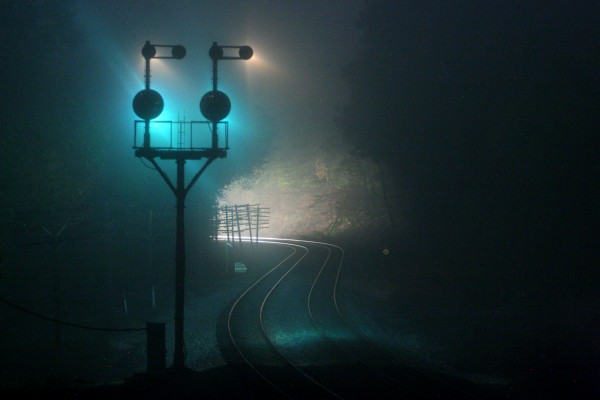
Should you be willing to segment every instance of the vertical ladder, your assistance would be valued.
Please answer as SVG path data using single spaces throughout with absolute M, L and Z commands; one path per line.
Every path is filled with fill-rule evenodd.
M 179 114 L 179 110 L 178 112 L 178 122 L 177 120 L 178 128 L 178 139 L 177 144 L 178 142 L 178 148 L 183 148 L 185 144 L 185 112 L 184 115 L 183 120 L 180 120 Z

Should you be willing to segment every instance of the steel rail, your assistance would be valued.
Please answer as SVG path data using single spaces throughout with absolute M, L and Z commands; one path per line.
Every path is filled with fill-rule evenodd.
M 333 286 L 332 297 L 333 306 L 340 321 L 347 331 L 351 332 L 367 346 L 379 354 L 378 359 L 385 359 L 389 364 L 404 368 L 426 380 L 433 382 L 465 397 L 479 400 L 479 397 L 467 391 L 429 373 L 413 367 L 399 360 L 366 335 L 346 318 L 341 310 L 338 299 L 339 284 L 345 255 L 344 249 L 334 244 L 316 241 L 283 238 L 261 237 L 257 242 L 286 245 L 294 245 L 308 249 L 298 244 L 312 244 L 326 249 L 328 254 L 309 290 L 307 301 L 307 307 L 310 320 L 319 335 L 328 342 L 331 346 L 355 359 L 360 364 L 394 384 L 401 386 L 403 389 L 412 391 L 417 396 L 428 398 L 427 394 L 423 393 L 410 385 L 383 371 L 372 363 L 359 356 L 356 352 L 343 348 L 327 335 L 314 317 L 311 302 L 314 290 L 331 257 L 331 249 L 337 249 L 341 255 L 338 263 Z M 260 316 L 261 328 L 265 337 L 277 354 L 291 366 L 300 372 L 308 379 L 336 397 L 341 398 L 340 396 L 309 375 L 278 351 L 265 329 L 262 315 L 264 306 L 274 290 L 307 254 L 301 257 L 277 282 L 269 291 L 261 306 Z M 277 267 L 286 261 L 291 255 L 290 253 Z M 249 237 L 242 237 L 242 241 L 248 241 Z M 281 392 L 287 397 L 286 393 Z
M 235 301 L 232 305 L 228 313 L 227 326 L 229 337 L 237 353 L 248 366 L 262 379 L 286 398 L 293 399 L 292 395 L 286 392 L 286 389 L 281 387 L 261 371 L 259 366 L 254 363 L 246 354 L 234 337 L 232 322 L 233 313 L 243 299 L 260 283 L 269 275 L 281 267 L 297 252 L 299 247 L 305 251 L 279 279 L 275 283 L 268 291 L 261 303 L 259 309 L 259 318 L 261 334 L 268 344 L 272 352 L 276 354 L 281 360 L 302 375 L 305 379 L 336 398 L 341 399 L 339 395 L 335 393 L 300 368 L 291 360 L 279 351 L 271 338 L 268 334 L 264 325 L 263 314 L 265 305 L 275 289 L 302 260 L 309 253 L 309 249 L 300 245 L 287 243 L 273 242 L 263 240 L 260 242 L 277 245 L 293 247 L 293 251 L 288 255 L 274 267 L 264 274 L 242 293 Z

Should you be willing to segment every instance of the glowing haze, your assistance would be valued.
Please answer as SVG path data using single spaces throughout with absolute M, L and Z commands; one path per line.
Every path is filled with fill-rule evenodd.
M 117 99 L 109 112 L 116 116 L 111 134 L 123 136 L 123 127 L 129 127 L 136 118 L 130 105 L 133 95 L 143 87 L 144 62 L 139 50 L 147 40 L 157 44 L 183 44 L 188 51 L 184 60 L 152 60 L 151 86 L 164 97 L 165 109 L 156 120 L 203 120 L 198 108 L 199 99 L 211 86 L 211 65 L 207 50 L 215 40 L 220 44 L 253 46 L 254 56 L 248 61 L 223 61 L 219 63 L 219 89 L 228 94 L 232 102 L 232 110 L 228 117 L 230 149 L 226 160 L 220 160 L 204 174 L 198 190 L 222 190 L 219 200 L 222 204 L 257 202 L 272 209 L 272 234 L 292 234 L 332 230 L 331 225 L 341 226 L 332 210 L 324 211 L 324 203 L 315 208 L 315 197 L 333 190 L 315 175 L 315 166 L 324 158 L 336 163 L 345 157 L 342 144 L 323 149 L 323 145 L 336 137 L 334 123 L 335 112 L 343 105 L 346 89 L 340 75 L 343 65 L 352 58 L 358 35 L 354 23 L 362 3 L 356 0 L 294 2 L 268 1 L 177 2 L 149 1 L 140 2 L 102 1 L 86 1 L 79 10 L 82 28 L 87 34 L 87 42 L 102 63 L 105 71 L 104 84 L 100 90 Z M 290 194 L 290 190 L 302 190 L 302 200 Z M 315 223 L 313 228 L 297 223 L 301 219 Z M 315 184 L 310 187 L 301 183 L 314 178 Z M 281 174 L 287 174 L 285 185 L 281 183 Z M 189 202 L 188 208 L 205 206 Z

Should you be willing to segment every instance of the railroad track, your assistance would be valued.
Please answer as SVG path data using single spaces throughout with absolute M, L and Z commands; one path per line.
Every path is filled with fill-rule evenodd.
M 343 305 L 337 301 L 344 270 L 344 250 L 336 245 L 320 242 L 272 238 L 260 240 L 262 244 L 287 249 L 279 262 L 258 278 L 233 301 L 227 311 L 226 330 L 236 357 L 227 361 L 244 365 L 268 386 L 273 395 L 291 399 L 322 398 L 355 399 L 373 398 L 416 399 L 465 399 L 490 398 L 474 389 L 466 389 L 463 383 L 414 369 L 402 363 L 386 350 L 363 335 L 361 329 L 350 322 L 344 315 Z

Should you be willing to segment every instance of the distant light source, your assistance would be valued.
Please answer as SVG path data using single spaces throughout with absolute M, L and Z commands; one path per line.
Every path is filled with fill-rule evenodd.
M 253 55 L 253 49 L 249 46 L 240 46 L 218 45 L 215 41 L 209 50 L 209 54 L 210 58 L 214 61 L 223 60 L 236 60 L 234 59 L 243 60 L 249 60 Z M 226 55 L 224 49 L 238 49 L 238 55 L 236 56 L 231 53 L 231 50 L 228 50 Z
M 249 46 L 241 46 L 239 50 L 239 55 L 241 59 L 248 60 L 253 56 L 253 49 Z

